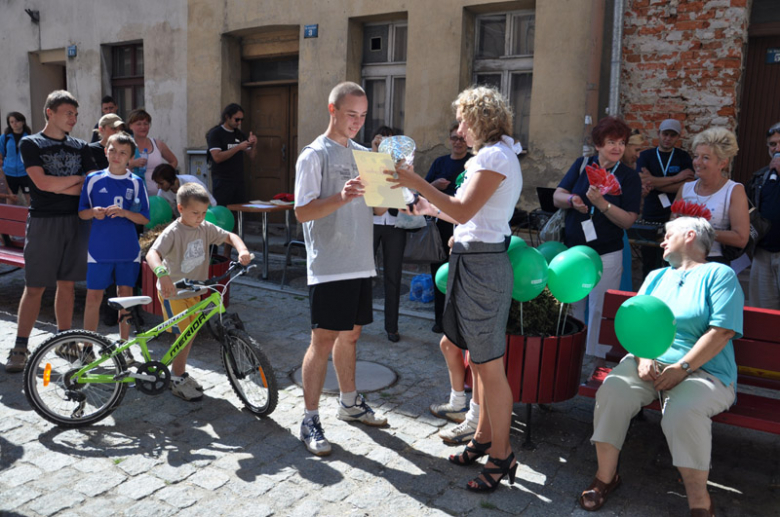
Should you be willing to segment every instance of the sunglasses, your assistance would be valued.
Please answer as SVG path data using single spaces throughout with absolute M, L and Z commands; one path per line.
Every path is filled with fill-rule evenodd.
M 778 127 L 773 127 L 768 130 L 767 133 L 767 138 L 772 136 L 772 135 L 780 133 L 780 126 L 776 126 Z
M 240 122 L 244 119 L 242 118 L 235 118 L 235 120 L 234 118 L 235 122 Z
M 457 136 L 450 136 L 450 140 L 454 142 L 465 142 L 465 138 Z

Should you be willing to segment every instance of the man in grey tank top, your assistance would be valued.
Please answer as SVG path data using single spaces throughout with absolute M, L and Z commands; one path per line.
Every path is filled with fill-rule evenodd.
M 365 92 L 355 83 L 343 82 L 330 92 L 328 108 L 330 119 L 328 130 L 303 150 L 296 163 L 295 214 L 303 226 L 307 255 L 307 270 L 311 315 L 311 342 L 304 358 L 302 375 L 305 407 L 304 419 L 301 425 L 300 438 L 311 453 L 321 456 L 329 455 L 332 447 L 324 436 L 318 412 L 319 401 L 326 375 L 328 358 L 332 352 L 340 390 L 337 418 L 346 421 L 357 421 L 374 426 L 385 426 L 388 420 L 376 415 L 357 392 L 355 382 L 356 344 L 363 326 L 372 322 L 371 277 L 376 276 L 372 251 L 373 233 L 372 212 L 363 199 L 364 190 L 352 155 L 352 150 L 369 150 L 352 141 L 365 123 L 368 104 Z M 380 216 L 386 209 L 375 209 Z

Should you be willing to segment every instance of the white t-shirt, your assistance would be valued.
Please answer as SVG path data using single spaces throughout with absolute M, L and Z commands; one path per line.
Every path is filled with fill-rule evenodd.
M 488 243 L 496 243 L 504 241 L 505 237 L 512 233 L 509 223 L 521 193 L 523 180 L 519 161 L 517 156 L 522 150 L 520 143 L 505 135 L 499 142 L 483 147 L 478 154 L 467 162 L 464 182 L 455 194 L 457 198 L 462 197 L 467 185 L 478 171 L 487 170 L 497 172 L 505 177 L 483 207 L 466 223 L 455 226 L 454 237 L 456 242 L 465 242 L 478 241 Z

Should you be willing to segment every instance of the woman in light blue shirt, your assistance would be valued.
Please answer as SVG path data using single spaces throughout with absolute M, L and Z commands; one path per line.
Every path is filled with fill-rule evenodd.
M 641 409 L 660 395 L 663 409 L 662 427 L 671 451 L 673 463 L 681 473 L 692 515 L 710 516 L 714 513 L 707 486 L 711 455 L 711 418 L 729 408 L 734 402 L 737 373 L 732 340 L 742 336 L 744 296 L 735 273 L 727 265 L 705 262 L 715 237 L 715 229 L 703 218 L 682 217 L 666 223 L 666 236 L 662 243 L 663 257 L 671 266 L 650 272 L 638 293 L 652 295 L 666 302 L 678 322 L 675 338 L 668 351 L 654 361 L 628 355 L 607 377 L 597 393 L 594 415 L 594 433 L 590 441 L 596 445 L 598 469 L 593 482 L 580 496 L 580 506 L 589 511 L 597 510 L 605 503 L 608 496 L 621 482 L 617 469 L 619 455 L 630 421 Z

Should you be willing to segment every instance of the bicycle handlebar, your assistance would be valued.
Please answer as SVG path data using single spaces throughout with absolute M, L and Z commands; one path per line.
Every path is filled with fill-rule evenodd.
M 236 276 L 241 276 L 257 266 L 252 264 L 245 266 L 237 262 L 231 261 L 228 270 L 223 274 L 219 276 L 210 278 L 204 281 L 184 279 L 178 281 L 174 284 L 176 288 L 195 291 L 202 287 L 206 287 L 214 285 L 227 278 L 236 272 Z

